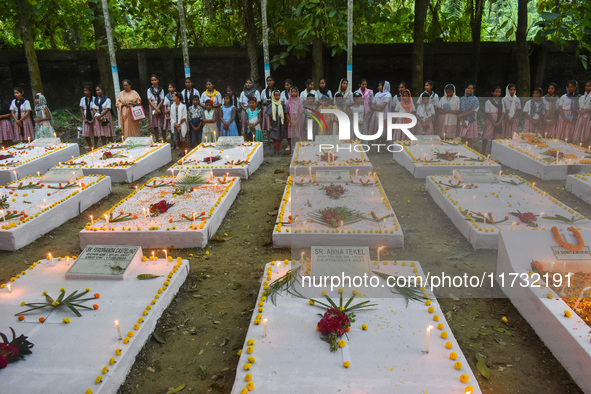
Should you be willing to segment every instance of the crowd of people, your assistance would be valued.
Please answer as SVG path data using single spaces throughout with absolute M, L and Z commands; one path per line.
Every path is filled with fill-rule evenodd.
M 470 147 L 475 138 L 482 137 L 482 153 L 487 154 L 492 139 L 512 137 L 514 133 L 523 131 L 583 144 L 588 147 L 591 137 L 591 81 L 586 82 L 583 93 L 579 94 L 577 81 L 572 80 L 567 83 L 565 93 L 560 96 L 557 83 L 549 84 L 546 91 L 537 87 L 523 106 L 515 84 L 508 84 L 504 90 L 499 86 L 495 87 L 486 99 L 480 100 L 475 95 L 476 87 L 472 84 L 465 85 L 463 95 L 458 96 L 454 84 L 445 84 L 442 96 L 438 96 L 436 83 L 430 80 L 425 82 L 423 91 L 416 99 L 405 82 L 399 82 L 396 93 L 392 92 L 389 81 L 380 81 L 375 91 L 369 88 L 366 79 L 361 79 L 356 90 L 351 89 L 348 79 L 341 79 L 334 93 L 330 90 L 326 79 L 321 79 L 316 87 L 314 80 L 307 80 L 301 92 L 289 78 L 279 87 L 271 76 L 266 79 L 266 86 L 262 91 L 257 90 L 252 79 L 247 79 L 240 94 L 228 85 L 223 92 L 217 91 L 212 80 L 206 80 L 205 89 L 201 94 L 194 86 L 191 78 L 184 79 L 184 90 L 179 90 L 174 82 L 162 87 L 158 76 L 152 75 L 147 93 L 148 103 L 143 106 L 140 95 L 133 89 L 130 80 L 122 80 L 123 90 L 119 93 L 115 104 L 119 111 L 121 126 L 124 138 L 140 135 L 140 119 L 147 116 L 155 140 L 166 142 L 169 137 L 173 148 L 180 150 L 179 155 L 202 142 L 212 142 L 223 136 L 244 136 L 247 141 L 263 141 L 263 131 L 272 140 L 275 153 L 280 155 L 282 141 L 288 139 L 287 151 L 293 150 L 293 143 L 306 138 L 308 118 L 324 109 L 339 109 L 358 121 L 354 124 L 362 134 L 375 134 L 383 121 L 382 129 L 386 130 L 387 112 L 411 113 L 417 116 L 417 125 L 410 130 L 416 135 L 437 135 L 445 139 L 459 138 Z M 12 104 L 0 103 L 0 136 L 5 146 L 13 141 L 24 141 L 53 136 L 54 132 L 52 116 L 43 93 L 36 94 L 34 111 L 20 88 L 15 88 Z M 102 144 L 113 141 L 115 136 L 111 99 L 106 96 L 103 85 L 97 85 L 94 89 L 85 86 L 79 106 L 83 120 L 82 133 L 89 147 L 98 147 L 100 137 Z M 314 124 L 314 133 L 321 135 L 338 134 L 338 123 L 335 115 L 324 114 L 325 123 Z M 483 106 L 485 123 L 479 127 L 477 116 Z M 407 138 L 400 129 L 394 131 L 394 140 Z M 411 122 L 406 118 L 400 122 Z

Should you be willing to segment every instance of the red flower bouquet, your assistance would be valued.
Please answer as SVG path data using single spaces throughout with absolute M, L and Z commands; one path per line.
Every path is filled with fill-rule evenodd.
M 103 152 L 101 159 L 104 160 L 109 159 L 113 157 L 113 155 L 110 151 L 107 151 Z
M 24 356 L 32 353 L 30 349 L 34 345 L 28 341 L 26 336 L 22 335 L 17 338 L 14 330 L 11 328 L 13 340 L 9 342 L 7 336 L 0 332 L 0 336 L 2 339 L 3 343 L 0 343 L 0 369 L 6 368 L 6 366 L 10 363 L 18 361 L 24 358 Z
M 318 324 L 318 329 L 322 335 L 321 339 L 329 343 L 331 351 L 334 351 L 338 349 L 338 338 L 344 335 L 345 331 L 350 325 L 350 320 L 348 316 L 338 310 L 333 308 L 328 310 Z
M 168 209 L 172 207 L 174 204 L 169 203 L 164 200 L 162 200 L 157 203 L 153 204 L 151 204 L 149 208 L 150 210 L 151 216 L 157 216 L 164 213 L 168 211 Z
M 331 185 L 326 186 L 322 186 L 321 189 L 325 190 L 326 195 L 330 198 L 335 200 L 340 198 L 346 191 L 346 190 L 343 186 L 339 185 L 335 185 L 334 183 L 329 184 Z
M 219 155 L 217 156 L 213 156 L 205 157 L 203 160 L 203 162 L 208 163 L 212 163 L 221 159 Z
M 518 211 L 519 212 L 510 212 L 510 214 L 514 216 L 519 218 L 519 221 L 523 223 L 528 225 L 530 227 L 538 227 L 536 223 L 535 222 L 537 221 L 536 216 L 531 212 L 522 213 Z
M 15 156 L 9 155 L 0 155 L 0 160 L 5 160 L 13 157 Z

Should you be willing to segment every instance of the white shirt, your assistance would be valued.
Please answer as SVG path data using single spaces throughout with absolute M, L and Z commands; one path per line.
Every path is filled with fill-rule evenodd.
M 558 101 L 558 107 L 562 107 L 563 110 L 569 110 L 570 112 L 571 108 L 572 100 L 577 100 L 580 98 L 576 97 L 568 97 L 565 93 Z
M 191 95 L 187 89 L 185 89 L 181 92 L 182 98 L 183 96 L 182 103 L 184 103 L 187 107 L 187 105 L 191 107 L 192 103 Z M 200 97 L 200 94 L 198 90 L 194 88 L 192 90 L 192 96 L 195 97 Z M 188 98 L 190 102 L 187 102 L 187 98 Z
M 171 130 L 173 133 L 176 131 L 175 124 L 180 124 L 181 125 L 180 132 L 183 138 L 187 135 L 187 123 L 186 121 L 181 124 L 181 121 L 187 118 L 187 107 L 181 102 L 178 107 L 178 115 L 177 112 L 177 108 L 176 103 L 173 102 L 170 109 Z
M 267 90 L 265 87 L 260 93 L 260 97 L 261 101 L 272 101 L 273 90 L 275 90 L 276 89 L 270 90 L 269 91 L 269 97 L 267 97 Z
M 222 103 L 222 97 L 220 93 L 218 92 L 213 98 L 213 104 L 216 105 L 221 105 Z M 210 100 L 205 91 L 201 94 L 201 98 L 200 100 L 202 105 L 205 105 L 205 102 Z
M 86 96 L 85 96 L 81 98 L 79 106 L 82 107 L 83 110 L 86 111 Z M 92 110 L 92 102 L 94 99 L 94 97 L 91 97 L 91 104 L 90 106 Z
M 242 91 L 239 99 L 239 103 L 248 108 L 249 106 L 249 97 L 244 93 L 246 92 Z M 255 90 L 254 96 L 257 101 L 257 105 L 261 100 L 261 96 L 259 92 Z
M 31 110 L 31 106 L 28 100 L 25 99 L 24 103 L 22 104 L 21 105 L 21 115 L 24 115 L 24 111 Z M 10 110 L 12 110 L 18 113 L 18 109 L 15 103 L 17 99 L 13 99 L 10 106 Z
M 591 109 L 591 93 L 585 93 L 584 95 L 579 98 L 579 109 L 587 109 L 587 110 Z
M 106 98 L 106 99 L 102 105 L 102 111 L 105 111 L 106 108 L 111 109 L 111 102 L 110 98 Z M 99 110 L 99 106 L 95 103 L 95 98 L 93 98 L 93 101 L 90 108 L 98 111 Z M 100 103 L 100 98 L 99 101 Z
M 319 101 L 321 101 L 322 97 L 322 92 L 321 94 L 320 90 L 316 90 L 316 99 Z M 326 95 L 332 100 L 333 96 L 331 91 L 329 90 L 328 90 Z
M 485 113 L 498 113 L 498 110 L 496 106 L 495 106 L 487 99 L 485 103 L 484 110 L 485 108 Z M 503 105 L 502 98 L 499 97 L 498 100 L 500 103 L 502 108 Z
M 164 91 L 164 89 L 161 90 L 158 98 L 153 94 L 152 95 L 151 89 L 148 89 L 147 92 L 147 99 L 153 101 L 155 105 L 157 105 L 158 100 L 159 97 L 160 101 L 164 100 L 165 96 Z
M 302 102 L 305 102 L 307 99 L 309 93 L 312 94 L 316 97 L 316 91 L 314 90 L 312 90 L 309 92 L 307 90 L 303 90 L 300 95 Z

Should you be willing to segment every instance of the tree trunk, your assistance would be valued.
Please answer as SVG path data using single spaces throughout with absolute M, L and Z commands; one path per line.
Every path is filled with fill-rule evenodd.
M 190 63 L 186 31 L 185 12 L 183 0 L 178 0 L 179 20 L 179 26 L 181 31 L 182 47 L 183 54 L 184 72 L 185 78 L 191 78 Z
M 93 20 L 93 24 L 95 44 L 95 49 L 99 73 L 99 83 L 105 86 L 105 92 L 108 97 L 116 98 L 113 88 L 113 83 L 109 59 L 109 57 L 105 43 L 106 39 L 106 33 L 104 25 L 104 19 L 97 3 L 92 2 L 88 2 L 89 7 L 93 13 L 94 17 Z M 92 91 L 94 96 L 94 85 Z
M 470 0 L 473 5 L 473 9 L 471 15 L 471 27 L 472 49 L 472 83 L 477 84 L 479 68 L 479 64 L 481 33 L 482 18 L 484 5 L 484 0 Z
M 21 31 L 21 37 L 27 61 L 32 92 L 34 97 L 37 93 L 42 93 L 43 91 L 42 82 L 32 35 L 30 17 L 29 5 L 27 0 L 18 0 L 16 1 L 19 20 L 19 24 Z
M 312 78 L 316 84 L 316 88 L 318 88 L 318 81 L 325 76 L 322 74 L 324 73 L 323 54 L 323 45 L 322 38 L 317 35 L 314 39 L 312 45 L 312 57 L 313 63 L 312 74 Z
M 543 85 L 545 73 L 545 69 L 547 58 L 548 49 L 547 44 L 543 43 L 538 46 L 538 50 L 537 63 L 535 78 L 534 84 L 534 88 L 541 87 L 543 88 Z
M 268 35 L 267 12 L 267 0 L 261 0 L 261 5 L 262 27 L 263 50 L 264 62 L 264 67 L 265 81 L 270 75 L 270 67 L 268 39 Z
M 260 76 L 259 63 L 259 50 L 257 36 L 257 32 L 255 22 L 252 2 L 247 0 L 241 0 L 240 5 L 242 10 L 244 25 L 244 30 L 246 33 L 246 41 L 247 53 L 250 64 L 250 75 L 253 79 L 256 86 L 261 87 L 265 85 L 261 83 Z
M 527 22 L 528 16 L 527 11 L 527 7 L 530 0 L 518 0 L 518 20 L 516 33 L 516 37 L 517 85 L 518 95 L 520 91 L 522 97 L 527 97 L 531 94 L 530 79 L 530 74 L 529 51 L 527 41 Z
M 413 40 L 412 69 L 412 91 L 417 95 L 423 91 L 424 67 L 424 50 L 425 28 L 428 4 L 428 0 L 415 0 L 415 14 Z

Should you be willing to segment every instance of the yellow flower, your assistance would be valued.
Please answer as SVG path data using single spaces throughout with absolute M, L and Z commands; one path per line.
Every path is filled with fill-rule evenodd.
M 249 373 L 245 375 L 245 381 L 247 381 L 247 382 L 251 380 L 252 378 L 252 374 Z
M 93 390 L 90 388 L 86 390 L 85 393 L 86 394 L 93 394 Z
M 27 305 L 26 304 L 26 303 L 24 300 L 22 303 L 21 301 L 21 306 Z
M 457 370 L 461 369 L 462 367 L 462 363 L 459 361 L 458 361 L 454 364 L 454 368 Z
M 126 336 L 123 340 L 123 343 L 126 344 L 129 342 L 130 339 L 131 338 Z
M 469 376 L 466 374 L 462 374 L 460 377 L 460 381 L 463 383 L 467 383 L 469 379 Z
M 565 310 L 564 313 L 567 318 L 571 318 L 572 316 L 572 312 L 568 310 Z
M 433 318 L 434 321 L 438 321 L 439 319 L 439 315 L 434 315 Z
M 121 349 L 117 348 L 115 351 L 116 355 L 120 355 L 121 353 Z
M 344 288 L 339 288 L 338 291 L 339 295 L 340 294 L 344 293 Z
M 431 313 L 433 313 L 435 309 L 435 308 L 431 306 L 431 307 L 428 308 L 428 312 Z
M 250 346 L 255 344 L 255 341 L 253 339 L 249 339 L 247 342 L 247 346 L 248 345 Z
M 315 301 L 313 300 L 309 300 L 309 304 L 313 306 L 314 304 L 315 306 Z
M 132 337 L 134 336 L 134 332 L 133 331 L 129 331 L 127 334 L 127 336 L 131 338 Z
M 141 318 L 138 318 L 138 323 L 143 323 L 144 320 L 143 317 L 139 317 Z
M 59 291 L 62 292 L 66 290 L 64 288 L 60 288 Z
M 140 328 L 140 324 L 139 323 L 135 323 L 137 324 L 134 324 L 134 330 L 138 330 Z
M 97 376 L 96 380 L 95 378 L 95 383 L 98 384 L 102 382 L 102 376 Z
M 368 328 L 368 326 L 366 324 L 362 324 L 361 326 L 362 330 L 367 330 Z
M 246 386 L 246 387 L 248 391 L 252 391 L 254 388 L 255 387 L 253 382 L 251 381 L 249 381 Z
M 103 366 L 102 373 L 105 374 L 109 371 L 109 367 L 108 366 L 105 366 L 104 368 Z
M 453 352 L 451 352 L 449 356 L 451 360 L 456 360 L 457 358 L 457 353 Z
M 247 354 L 252 354 L 252 353 L 254 350 L 255 349 L 251 346 L 248 346 L 246 350 L 247 352 Z
M 255 363 L 256 359 L 252 356 L 248 356 L 247 359 L 251 364 L 254 363 Z
M 338 341 L 338 345 L 341 349 L 342 348 L 346 346 L 346 342 L 345 341 L 341 339 L 341 340 Z
M 240 392 L 240 394 L 246 394 L 248 393 L 248 389 L 247 388 L 243 388 Z
M 238 350 L 237 354 L 239 357 L 242 353 L 242 349 L 241 349 L 239 350 Z
M 243 370 L 249 370 L 251 368 L 251 364 L 250 363 L 246 363 L 245 365 L 244 363 Z
M 70 323 L 70 319 L 68 318 L 63 318 L 63 320 L 62 320 L 64 324 L 66 324 Z
M 88 292 L 92 289 L 88 288 L 85 288 L 87 289 L 84 291 Z
M 508 319 L 507 318 L 503 316 L 501 320 L 505 323 L 507 324 L 508 323 Z
M 47 295 L 47 291 L 43 291 L 42 295 L 45 296 Z
M 448 333 L 445 331 L 444 331 L 440 334 L 441 338 L 446 339 L 448 337 Z
M 343 361 L 343 365 L 346 369 L 347 368 L 350 366 L 350 362 L 349 361 L 345 361 L 344 363 Z

